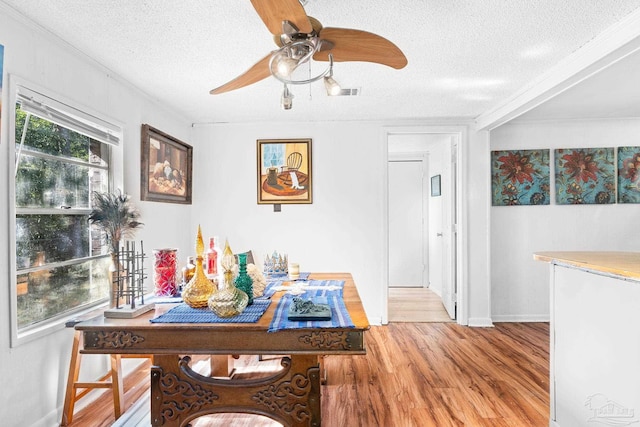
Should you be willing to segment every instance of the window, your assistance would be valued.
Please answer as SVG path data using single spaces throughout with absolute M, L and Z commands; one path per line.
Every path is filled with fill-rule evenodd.
M 15 89 L 15 153 L 14 196 L 15 218 L 14 252 L 15 278 L 12 306 L 13 338 L 17 340 L 54 323 L 61 324 L 63 319 L 77 312 L 107 301 L 109 288 L 108 273 L 109 255 L 100 231 L 89 224 L 88 217 L 91 211 L 92 191 L 110 191 L 112 162 L 111 157 L 112 147 L 118 144 L 120 137 L 119 128 L 18 84 Z

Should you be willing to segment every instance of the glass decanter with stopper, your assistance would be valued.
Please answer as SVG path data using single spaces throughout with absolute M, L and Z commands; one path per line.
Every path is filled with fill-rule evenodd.
M 222 257 L 221 264 L 223 271 L 223 280 L 219 291 L 211 295 L 208 301 L 208 306 L 214 313 L 220 317 L 232 317 L 242 313 L 247 306 L 249 298 L 247 294 L 235 287 L 233 279 L 233 268 L 235 264 L 235 258 L 229 246 L 228 241 L 226 241 Z
M 203 266 L 204 244 L 200 226 L 198 226 L 198 231 L 196 241 L 196 259 L 195 272 L 193 276 L 186 286 L 182 293 L 183 301 L 191 307 L 196 308 L 207 307 L 210 296 L 217 292 L 210 280 L 206 277 Z
M 240 290 L 246 293 L 248 297 L 248 305 L 253 304 L 253 282 L 252 278 L 248 275 L 247 270 L 247 256 L 244 252 L 238 255 L 238 259 L 239 271 L 237 276 L 234 282 L 235 286 Z

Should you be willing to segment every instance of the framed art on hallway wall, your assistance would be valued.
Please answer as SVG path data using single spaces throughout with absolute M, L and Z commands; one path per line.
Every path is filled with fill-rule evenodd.
M 312 182 L 311 139 L 266 139 L 257 141 L 257 204 L 312 204 Z
M 441 196 L 441 175 L 437 174 L 439 175 L 432 176 L 431 179 L 431 196 L 434 197 Z
M 192 204 L 192 175 L 193 147 L 144 123 L 141 133 L 141 200 L 173 203 Z

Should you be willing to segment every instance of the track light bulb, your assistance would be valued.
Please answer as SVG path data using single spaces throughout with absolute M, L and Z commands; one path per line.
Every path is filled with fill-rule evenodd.
M 277 75 L 283 78 L 288 79 L 296 68 L 298 64 L 298 61 L 292 58 L 286 57 L 281 57 L 277 59 L 276 70 Z
M 292 107 L 293 95 L 289 90 L 286 84 L 284 87 L 281 99 L 281 107 L 285 110 L 290 110 Z
M 335 96 L 339 95 L 341 91 L 341 87 L 340 86 L 331 75 L 324 77 L 324 82 L 327 93 L 327 95 L 331 96 Z

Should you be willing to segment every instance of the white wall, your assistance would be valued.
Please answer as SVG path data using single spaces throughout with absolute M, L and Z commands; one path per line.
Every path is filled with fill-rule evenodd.
M 205 236 L 216 235 L 228 239 L 233 251 L 253 250 L 261 261 L 265 254 L 275 250 L 288 254 L 290 262 L 299 262 L 301 271 L 343 271 L 352 272 L 371 322 L 380 323 L 382 308 L 378 295 L 381 291 L 383 264 L 386 260 L 382 259 L 383 240 L 380 235 L 385 208 L 382 198 L 382 191 L 386 183 L 381 172 L 386 157 L 379 124 L 303 123 L 294 126 L 261 123 L 256 124 L 203 126 L 193 129 L 198 151 L 195 161 L 194 191 L 200 195 L 192 213 L 192 221 L 195 225 L 200 222 Z M 275 213 L 272 205 L 256 205 L 256 140 L 274 138 L 312 138 L 313 205 L 282 205 L 282 212 Z
M 145 226 L 135 238 L 144 240 L 148 255 L 154 247 L 177 247 L 182 250 L 191 245 L 191 239 L 180 225 L 189 219 L 190 206 L 140 202 L 140 123 L 148 123 L 185 141 L 189 141 L 190 129 L 188 122 L 169 110 L 158 106 L 152 98 L 143 94 L 41 29 L 29 25 L 0 3 L 0 44 L 4 45 L 4 78 L 0 157 L 3 175 L 0 184 L 0 227 L 4 230 L 0 235 L 0 271 L 5 272 L 0 289 L 0 324 L 0 369 L 3 380 L 1 396 L 0 419 L 5 426 L 51 426 L 59 424 L 71 346 L 72 332 L 60 326 L 58 330 L 44 337 L 15 348 L 10 348 L 9 303 L 9 246 L 6 230 L 14 226 L 6 207 L 9 203 L 8 180 L 13 167 L 13 160 L 9 154 L 9 76 L 14 74 L 73 101 L 77 106 L 86 107 L 99 114 L 116 121 L 124 126 L 124 157 L 120 151 L 117 158 L 124 159 L 123 167 L 118 170 L 124 191 L 130 194 L 141 211 Z M 90 377 L 106 364 L 102 356 L 83 366 L 83 375 Z M 179 225 L 172 228 L 168 224 Z
M 196 143 L 194 192 L 199 195 L 192 213 L 193 226 L 201 224 L 205 238 L 212 235 L 228 238 L 233 251 L 254 250 L 261 261 L 265 253 L 276 250 L 288 253 L 290 261 L 299 261 L 302 271 L 347 271 L 353 274 L 370 323 L 378 325 L 385 316 L 386 265 L 386 143 L 382 137 L 389 124 L 366 122 L 340 122 L 322 123 L 314 122 L 291 125 L 275 123 L 202 125 L 194 129 L 193 139 Z M 311 138 L 313 146 L 313 205 L 282 205 L 282 212 L 274 213 L 272 205 L 256 205 L 256 140 L 274 138 Z M 470 325 L 490 325 L 487 258 L 488 249 L 487 226 L 488 216 L 479 215 L 472 221 L 477 230 L 471 230 L 471 224 L 461 224 L 461 230 L 474 236 L 469 241 L 469 247 L 477 248 L 463 263 L 473 268 L 473 273 L 459 279 L 464 283 L 468 280 L 469 294 L 467 305 Z M 472 186 L 476 191 L 485 191 L 487 196 L 479 199 L 481 205 L 474 209 L 485 213 L 489 187 L 480 188 L 475 183 L 484 179 L 475 177 Z M 463 142 L 471 147 L 481 140 L 474 132 Z M 468 173 L 484 174 L 485 168 L 472 163 Z M 479 150 L 486 152 L 486 145 Z
M 555 205 L 554 178 L 551 182 L 551 206 L 511 206 L 491 208 L 491 287 L 493 320 L 498 321 L 549 320 L 549 288 L 548 265 L 533 261 L 532 254 L 537 251 L 580 250 L 640 251 L 640 243 L 636 231 L 640 210 L 639 204 L 585 205 Z M 552 177 L 554 173 L 553 149 L 561 148 L 640 146 L 640 119 L 523 123 L 514 123 L 502 126 L 491 132 L 491 150 L 548 148 L 552 150 L 550 162 Z
M 490 230 L 489 226 L 490 188 L 489 139 L 489 133 L 485 131 L 475 132 L 471 131 L 469 135 L 469 146 L 458 149 L 467 150 L 462 163 L 458 167 L 467 171 L 466 178 L 466 192 L 462 200 L 463 205 L 457 208 L 467 210 L 468 223 L 459 224 L 458 231 L 467 242 L 467 258 L 461 262 L 466 263 L 463 270 L 468 277 L 457 280 L 463 283 L 468 282 L 467 307 L 458 307 L 458 313 L 468 311 L 468 324 L 472 326 L 485 327 L 492 326 L 490 273 L 489 260 Z

